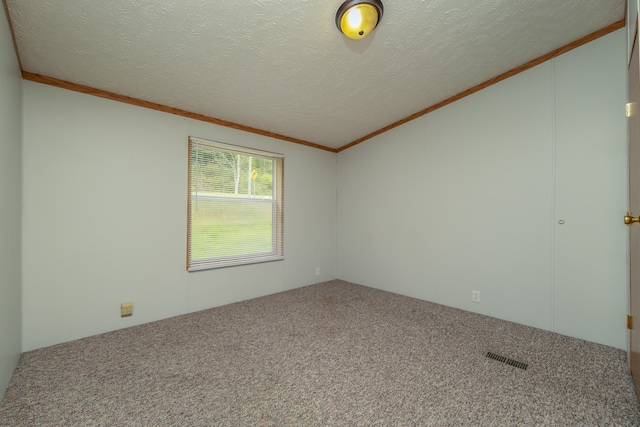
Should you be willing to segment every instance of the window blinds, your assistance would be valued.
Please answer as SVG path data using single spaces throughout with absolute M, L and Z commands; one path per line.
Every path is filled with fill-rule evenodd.
M 284 179 L 284 155 L 239 147 L 190 137 L 189 144 L 188 242 L 187 247 L 187 269 L 191 271 L 283 259 L 284 199 L 283 195 Z

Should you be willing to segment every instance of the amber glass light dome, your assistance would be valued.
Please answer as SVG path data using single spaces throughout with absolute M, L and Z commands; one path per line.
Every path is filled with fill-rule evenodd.
M 348 0 L 341 5 L 336 15 L 336 24 L 342 33 L 352 39 L 361 39 L 365 37 L 375 29 L 382 16 L 383 10 L 382 3 L 378 0 Z

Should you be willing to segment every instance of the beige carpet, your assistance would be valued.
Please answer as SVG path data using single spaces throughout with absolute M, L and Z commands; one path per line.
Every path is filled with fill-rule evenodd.
M 640 411 L 623 351 L 483 316 L 336 280 L 329 282 L 75 341 L 23 354 L 0 409 L 0 426 L 357 426 L 529 426 L 640 426 Z M 524 369 L 486 357 L 488 351 L 527 365 Z

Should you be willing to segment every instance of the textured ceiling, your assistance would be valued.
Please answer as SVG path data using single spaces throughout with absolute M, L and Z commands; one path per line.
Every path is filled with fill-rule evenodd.
M 347 39 L 335 27 L 335 13 L 343 0 L 108 0 L 6 0 L 23 70 L 260 129 L 336 149 L 624 18 L 625 0 L 384 0 L 384 17 L 372 35 L 361 41 Z

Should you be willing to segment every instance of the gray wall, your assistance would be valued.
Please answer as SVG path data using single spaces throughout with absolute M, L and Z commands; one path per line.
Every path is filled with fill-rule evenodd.
M 338 154 L 338 278 L 621 348 L 628 346 L 625 319 L 628 298 L 627 231 L 621 220 L 628 205 L 626 121 L 623 110 L 626 98 L 626 31 L 622 29 Z M 481 292 L 480 303 L 471 302 L 473 290 Z
M 336 278 L 336 154 L 126 104 L 26 81 L 23 85 L 24 121 L 23 152 L 24 183 L 23 288 L 23 351 L 29 350 L 121 328 L 286 290 Z M 189 135 L 231 144 L 285 154 L 285 260 L 259 264 L 188 273 L 186 269 L 187 183 L 187 144 Z M 134 302 L 134 317 L 120 318 L 120 304 L 126 301 Z
M 21 76 L 4 9 L 0 13 L 0 227 L 0 401 L 3 396 L 19 357 L 21 349 L 21 183 L 21 147 L 22 111 Z

